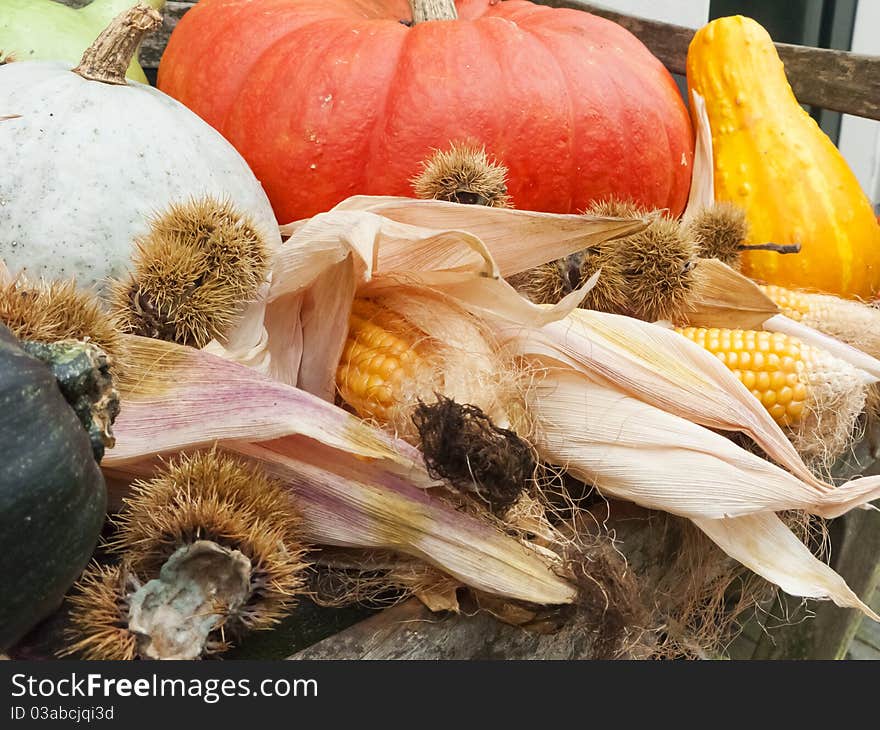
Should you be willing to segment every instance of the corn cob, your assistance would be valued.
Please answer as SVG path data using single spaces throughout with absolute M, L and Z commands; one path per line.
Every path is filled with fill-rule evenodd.
M 416 442 L 417 434 L 411 418 L 419 402 L 435 402 L 440 395 L 454 399 L 457 403 L 477 405 L 499 425 L 506 425 L 506 408 L 512 379 L 506 373 L 506 366 L 481 328 L 462 310 L 444 299 L 408 293 L 354 299 L 350 316 L 348 336 L 336 372 L 336 385 L 341 399 L 360 416 L 392 429 L 401 437 Z
M 798 423 L 803 418 L 808 381 L 799 374 L 799 369 L 803 371 L 809 353 L 799 341 L 782 334 L 759 331 L 688 327 L 676 329 L 680 333 L 708 350 L 724 363 L 764 406 L 780 425 L 786 426 Z
M 859 301 L 847 300 L 831 295 L 812 293 L 792 290 L 777 286 L 761 286 L 762 291 L 777 304 L 783 314 L 791 319 L 843 341 L 875 357 L 880 356 L 880 310 Z
M 724 363 L 764 406 L 777 423 L 788 430 L 794 444 L 806 459 L 826 462 L 836 458 L 849 445 L 857 420 L 865 405 L 867 388 L 855 367 L 818 348 L 804 344 L 795 337 L 775 332 L 688 327 L 675 330 L 708 350 Z
M 370 300 L 358 298 L 354 300 L 349 323 L 349 330 L 342 357 L 337 369 L 337 386 L 343 400 L 363 417 L 375 419 L 383 423 L 392 422 L 394 406 L 408 401 L 408 393 L 419 374 L 428 366 L 418 352 L 421 348 L 418 340 L 425 337 L 402 317 Z

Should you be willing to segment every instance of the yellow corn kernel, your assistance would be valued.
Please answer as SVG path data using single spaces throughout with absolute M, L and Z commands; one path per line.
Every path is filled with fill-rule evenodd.
M 777 286 L 761 286 L 762 291 L 779 307 L 783 314 L 792 319 L 800 321 L 815 307 L 817 302 L 814 297 L 806 293 L 792 290 Z
M 414 380 L 420 367 L 425 364 L 419 354 L 419 340 L 424 336 L 401 316 L 367 299 L 354 299 L 347 338 L 336 374 L 336 384 L 342 399 L 363 417 L 371 417 L 383 422 L 390 422 L 392 409 L 403 400 L 402 389 L 406 383 Z
M 789 426 L 796 425 L 804 415 L 808 391 L 800 376 L 805 366 L 805 358 L 810 350 L 797 339 L 780 333 L 688 327 L 676 329 L 679 333 L 708 350 L 726 365 L 747 389 L 757 398 L 780 425 Z

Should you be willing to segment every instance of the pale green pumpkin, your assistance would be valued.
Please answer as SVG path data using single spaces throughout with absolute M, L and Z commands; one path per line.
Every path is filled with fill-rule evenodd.
M 76 64 L 86 49 L 115 16 L 136 4 L 137 0 L 95 0 L 85 7 L 74 9 L 53 0 L 0 0 L 0 55 L 18 60 L 57 60 Z M 146 77 L 135 57 L 127 70 L 127 78 L 147 84 Z M 165 0 L 141 0 L 156 10 L 161 10 L 165 4 Z

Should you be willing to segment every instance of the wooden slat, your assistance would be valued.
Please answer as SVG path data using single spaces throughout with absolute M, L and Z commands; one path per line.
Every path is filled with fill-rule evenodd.
M 776 47 L 785 67 L 787 76 L 797 98 L 801 103 L 873 119 L 880 119 L 880 57 L 855 54 L 849 52 L 777 43 Z M 538 0 L 543 5 L 586 10 L 619 23 L 639 38 L 664 64 L 671 72 L 685 74 L 687 50 L 694 33 L 692 29 L 628 15 L 606 9 L 599 5 L 578 0 Z
M 797 98 L 801 103 L 873 119 L 880 119 L 880 57 L 856 54 L 840 51 L 776 43 L 776 47 L 785 65 L 787 75 Z M 685 74 L 687 50 L 694 33 L 692 29 L 624 14 L 607 9 L 598 4 L 575 0 L 536 0 L 543 5 L 589 11 L 617 22 L 635 35 L 674 73 Z M 164 11 L 165 21 L 162 29 L 146 39 L 141 52 L 141 64 L 146 69 L 157 68 L 169 35 L 178 21 L 195 3 L 169 1 Z M 60 0 L 66 4 L 76 6 L 84 4 L 83 0 Z
M 196 2 L 177 2 L 169 1 L 162 12 L 163 16 L 163 27 L 156 32 L 148 35 L 142 44 L 140 52 L 140 63 L 144 69 L 157 69 L 163 52 L 171 33 L 183 15 L 193 6 Z

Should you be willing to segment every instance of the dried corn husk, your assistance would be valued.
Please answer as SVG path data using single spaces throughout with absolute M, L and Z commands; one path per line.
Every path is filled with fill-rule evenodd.
M 688 517 L 729 555 L 792 595 L 832 599 L 837 605 L 858 608 L 875 620 L 880 620 L 850 589 L 842 578 L 814 556 L 773 513 L 795 506 L 819 515 L 835 516 L 880 495 L 880 479 L 861 479 L 835 490 L 815 490 L 780 468 L 740 448 L 722 436 L 595 382 L 574 370 L 544 359 L 545 375 L 532 392 L 533 443 L 544 460 L 564 466 L 570 474 L 595 484 L 603 493 L 648 507 Z
M 570 603 L 576 596 L 576 589 L 558 573 L 549 553 L 535 552 L 479 518 L 460 512 L 453 505 L 433 495 L 426 487 L 434 486 L 414 448 L 301 390 L 270 380 L 241 365 L 170 343 L 129 337 L 130 363 L 126 380 L 119 385 L 124 407 L 114 427 L 117 444 L 101 464 L 115 482 L 150 475 L 157 455 L 184 451 L 215 443 L 263 464 L 267 471 L 289 487 L 303 518 L 304 538 L 317 544 L 389 549 L 423 559 L 466 584 L 497 595 L 542 604 Z
M 693 273 L 697 281 L 685 320 L 690 326 L 750 329 L 759 330 L 768 319 L 779 313 L 778 307 L 755 283 L 720 260 L 700 258 Z
M 691 518 L 718 519 L 756 513 L 799 509 L 825 517 L 834 517 L 880 496 L 880 477 L 858 478 L 838 488 L 809 484 L 763 458 L 745 450 L 719 434 L 597 382 L 571 368 L 554 367 L 555 363 L 545 358 L 534 362 L 548 368 L 530 395 L 530 413 L 535 422 L 533 441 L 541 456 L 552 464 L 564 465 L 571 474 L 598 487 L 603 493 L 648 507 Z
M 775 514 L 762 513 L 749 516 L 717 520 L 695 519 L 694 523 L 729 555 L 792 595 L 821 599 L 830 599 L 838 606 L 858 609 L 875 621 L 880 621 L 880 616 L 862 602 L 841 577 L 827 565 L 813 556 L 807 548 Z
M 545 326 L 539 332 L 507 323 L 498 328 L 498 336 L 518 355 L 548 356 L 588 375 L 595 381 L 607 384 L 663 410 L 707 427 L 725 431 L 740 431 L 750 436 L 776 461 L 807 482 L 824 487 L 807 467 L 785 434 L 752 395 L 718 359 L 673 331 L 657 325 L 618 315 L 576 309 L 566 314 L 565 318 Z
M 704 98 L 696 90 L 691 90 L 691 104 L 694 114 L 696 136 L 695 149 L 692 171 L 692 181 L 687 205 L 681 220 L 686 224 L 698 211 L 713 205 L 715 201 L 714 178 L 714 159 L 712 141 L 711 128 Z
M 345 317 L 335 318 L 327 328 L 327 317 L 347 313 L 354 295 L 399 285 L 422 287 L 455 300 L 512 340 L 534 344 L 544 335 L 537 354 L 524 347 L 527 368 L 546 365 L 534 356 L 552 356 L 563 374 L 558 380 L 569 387 L 568 404 L 589 392 L 608 403 L 626 401 L 635 417 L 617 422 L 617 433 L 598 423 L 568 450 L 565 440 L 545 440 L 551 415 L 542 398 L 531 398 L 531 414 L 546 454 L 576 473 L 589 474 L 623 498 L 701 520 L 731 519 L 731 515 L 770 514 L 777 510 L 803 508 L 824 515 L 839 514 L 880 494 L 880 479 L 854 480 L 838 490 L 814 478 L 773 420 L 719 361 L 671 331 L 626 319 L 589 320 L 594 313 L 569 313 L 577 298 L 549 310 L 524 302 L 498 275 L 529 267 L 584 245 L 567 226 L 580 222 L 539 216 L 541 224 L 555 229 L 556 247 L 546 251 L 514 244 L 511 211 L 470 208 L 442 202 L 360 198 L 345 202 L 339 209 L 289 227 L 291 237 L 279 253 L 259 338 L 250 333 L 251 354 L 260 350 L 260 337 L 266 336 L 261 366 L 275 377 L 305 384 L 324 398 L 345 337 Z M 790 473 L 750 454 L 693 422 L 750 433 Z M 561 397 L 557 437 L 576 433 L 580 424 Z M 671 451 L 675 453 L 656 478 L 651 468 L 633 469 L 633 463 Z M 760 550 L 750 553 L 747 539 L 736 552 L 751 567 L 762 570 Z M 432 223 L 460 226 L 441 230 L 423 227 L 428 212 L 438 212 Z M 588 333 L 565 345 L 563 333 L 582 330 L 586 316 Z M 585 221 L 605 225 L 623 235 L 620 221 Z M 824 586 L 810 585 L 808 595 L 831 595 Z M 780 576 L 769 568 L 764 574 L 772 581 Z M 546 376 L 537 389 L 550 385 Z M 485 222 L 490 214 L 497 227 Z M 410 543 L 411 554 L 422 555 Z M 240 355 L 227 349 L 225 356 Z
M 582 249 L 596 242 L 624 236 L 644 228 L 646 221 L 543 213 L 469 206 L 438 201 L 360 196 L 345 201 L 330 212 L 281 228 L 290 237 L 275 256 L 267 298 L 251 307 L 243 323 L 230 334 L 226 343 L 211 342 L 207 350 L 249 365 L 283 382 L 295 384 L 326 399 L 332 398 L 335 369 L 344 345 L 351 302 L 360 289 L 380 275 L 432 274 L 447 282 L 470 282 L 477 278 L 494 279 Z M 494 256 L 503 253 L 505 266 L 497 266 Z M 520 245 L 527 238 L 529 246 Z

